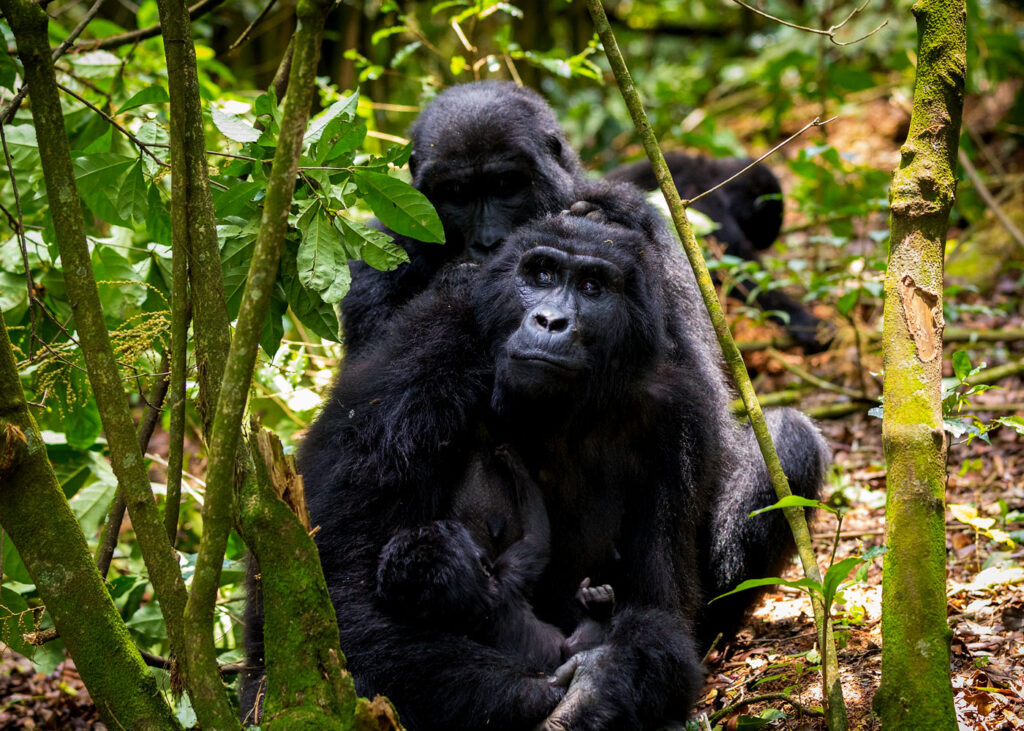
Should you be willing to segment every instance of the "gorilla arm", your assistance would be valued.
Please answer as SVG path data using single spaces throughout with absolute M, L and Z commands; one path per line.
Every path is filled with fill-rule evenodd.
M 460 273 L 454 272 L 454 281 L 443 280 L 397 313 L 389 336 L 342 372 L 324 409 L 301 446 L 299 459 L 312 520 L 321 528 L 316 536 L 325 575 L 338 616 L 343 648 L 360 693 L 385 693 L 397 704 L 408 729 L 427 729 L 527 729 L 541 721 L 555 706 L 564 692 L 496 650 L 469 639 L 426 627 L 417 627 L 388 616 L 373 599 L 374 577 L 382 546 L 399 530 L 442 517 L 458 475 L 446 474 L 465 464 L 465 450 L 473 448 L 473 420 L 489 401 L 492 367 L 476 335 L 474 313 L 461 297 Z

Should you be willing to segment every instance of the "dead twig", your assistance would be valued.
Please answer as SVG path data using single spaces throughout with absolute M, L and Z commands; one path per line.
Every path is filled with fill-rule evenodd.
M 827 36 L 832 43 L 838 46 L 846 46 L 858 43 L 875 34 L 888 24 L 888 18 L 873 30 L 866 34 L 854 40 L 843 42 L 835 39 L 835 33 L 842 28 L 855 16 L 866 8 L 869 0 L 865 1 L 862 5 L 854 9 L 845 19 L 826 30 L 813 28 L 792 23 L 762 11 L 740 0 L 733 0 L 733 2 L 750 11 L 760 16 L 791 28 L 815 34 Z

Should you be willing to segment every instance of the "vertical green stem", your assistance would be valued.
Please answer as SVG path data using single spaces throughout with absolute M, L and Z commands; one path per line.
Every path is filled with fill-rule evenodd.
M 737 385 L 777 495 L 780 499 L 792 494 L 770 435 L 766 422 L 741 356 L 730 331 L 701 251 L 687 219 L 686 212 L 645 112 L 642 101 L 633 83 L 600 0 L 587 0 L 587 5 L 620 90 L 652 166 L 693 271 L 730 371 Z M 824 638 L 822 666 L 826 715 L 831 731 L 845 730 L 847 723 L 830 620 L 826 615 L 820 601 L 814 599 L 812 603 L 819 632 Z M 794 536 L 805 575 L 812 580 L 820 582 L 821 578 L 803 508 L 788 508 L 784 511 Z
M 946 448 L 941 400 L 944 250 L 949 214 L 955 198 L 957 153 L 966 74 L 966 9 L 964 0 L 919 0 L 913 7 L 918 29 L 918 59 L 911 124 L 890 191 L 891 239 L 885 285 L 884 334 L 884 399 L 883 442 L 888 468 L 886 515 L 889 551 L 884 559 L 882 621 L 883 647 L 881 684 L 874 703 L 885 728 L 957 729 L 949 671 L 951 634 L 947 623 L 944 504 Z
M 264 321 L 267 313 L 288 223 L 288 216 L 295 185 L 302 142 L 313 98 L 315 77 L 325 19 L 330 3 L 325 0 L 300 0 L 296 10 L 298 21 L 291 73 L 277 149 L 269 177 L 261 225 L 244 290 L 235 333 L 232 339 L 214 415 L 210 445 L 206 496 L 203 509 L 204 536 L 198 554 L 192 589 L 185 615 L 187 626 L 192 630 L 188 646 L 189 667 L 216 668 L 216 654 L 212 633 L 214 607 L 222 560 L 232 521 L 235 457 L 239 442 L 240 430 Z M 216 689 L 208 685 L 192 688 L 196 694 L 205 695 L 223 691 L 218 677 Z

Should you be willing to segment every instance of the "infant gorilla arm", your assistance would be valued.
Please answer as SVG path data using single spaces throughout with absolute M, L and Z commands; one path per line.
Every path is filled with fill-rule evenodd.
M 454 497 L 456 506 L 467 503 L 473 514 L 462 518 L 487 530 L 478 541 L 465 522 L 441 520 L 398 532 L 383 548 L 377 578 L 377 595 L 385 609 L 396 618 L 421 626 L 433 626 L 448 632 L 467 635 L 497 649 L 513 653 L 529 668 L 550 672 L 575 653 L 598 645 L 604 637 L 602 625 L 588 616 L 568 639 L 558 628 L 537 618 L 528 599 L 549 558 L 549 523 L 541 494 L 519 458 L 506 446 L 494 450 L 497 462 L 474 457 L 463 486 Z M 582 606 L 606 620 L 610 617 L 615 594 L 610 586 L 591 587 L 586 579 L 576 594 Z M 522 526 L 522 536 L 496 556 L 483 548 L 482 543 L 495 544 L 515 527 L 511 522 Z

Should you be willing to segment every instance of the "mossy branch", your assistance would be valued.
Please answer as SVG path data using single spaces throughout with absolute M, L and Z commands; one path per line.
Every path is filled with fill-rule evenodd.
M 884 391 L 883 445 L 888 468 L 886 518 L 889 550 L 884 559 L 882 617 L 883 648 L 881 685 L 873 703 L 885 728 L 957 729 L 949 671 L 951 634 L 947 623 L 944 501 L 947 441 L 944 435 L 941 392 L 942 361 L 944 250 L 949 213 L 955 198 L 957 154 L 966 74 L 966 9 L 964 0 L 919 0 L 913 7 L 918 29 L 918 61 L 910 128 L 890 190 L 891 240 L 886 276 L 883 343 Z
M 138 652 L 91 557 L 85 538 L 51 467 L 44 442 L 22 392 L 15 357 L 3 318 L 0 312 L 0 517 L 3 529 L 10 535 L 38 590 L 43 601 L 105 723 L 111 728 L 166 729 L 181 728 Z
M 194 630 L 188 646 L 190 668 L 203 667 L 202 675 L 192 680 L 204 684 L 193 688 L 194 693 L 211 697 L 223 691 L 216 669 L 216 653 L 212 633 L 214 607 L 223 556 L 232 521 L 236 453 L 239 445 L 240 430 L 264 321 L 268 310 L 287 227 L 303 138 L 313 98 L 315 77 L 324 24 L 330 4 L 327 0 L 300 0 L 296 11 L 298 22 L 292 68 L 275 158 L 269 175 L 262 219 L 246 282 L 234 337 L 232 338 L 214 414 L 210 443 L 206 498 L 203 509 L 204 534 L 198 553 L 192 589 L 186 611 L 186 624 Z
M 181 627 L 187 595 L 175 553 L 168 540 L 150 488 L 150 483 L 104 319 L 93 273 L 48 40 L 48 18 L 41 6 L 29 0 L 0 0 L 0 7 L 12 28 L 31 93 L 31 110 L 38 139 L 48 141 L 39 147 L 48 200 L 68 295 L 91 386 L 94 393 L 111 454 L 111 464 L 129 512 L 167 627 L 172 653 L 180 656 L 183 649 Z
M 780 499 L 792 494 L 740 353 L 731 334 L 700 247 L 695 238 L 681 200 L 643 107 L 642 101 L 633 83 L 600 0 L 586 0 L 610 65 L 635 127 L 640 137 L 692 268 L 727 363 L 739 390 L 777 495 Z M 816 622 L 824 652 L 823 677 L 826 712 L 830 728 L 834 731 L 846 728 L 846 713 L 838 673 L 838 666 L 829 618 L 825 614 L 820 601 L 812 600 Z M 805 575 L 812 580 L 821 582 L 821 575 L 816 560 L 804 511 L 796 507 L 783 510 L 794 536 Z

